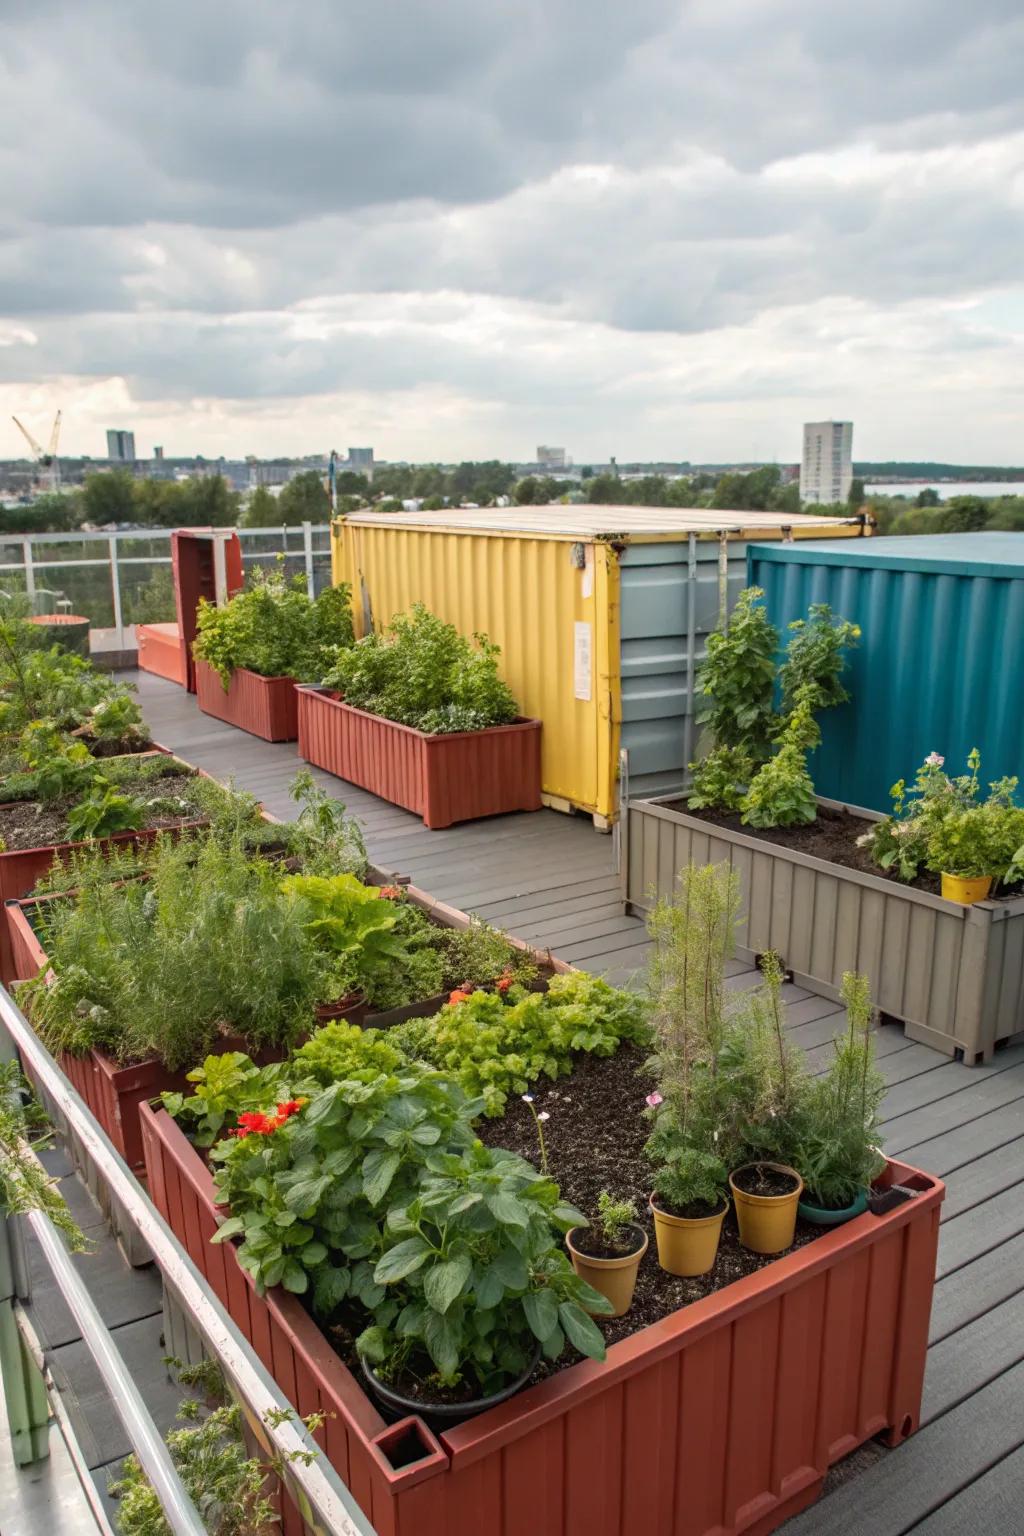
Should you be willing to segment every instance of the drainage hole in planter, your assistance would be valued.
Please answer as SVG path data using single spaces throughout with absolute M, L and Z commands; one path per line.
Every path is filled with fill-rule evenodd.
M 376 1442 L 394 1470 L 400 1470 L 432 1455 L 434 1448 L 424 1443 L 415 1424 L 408 1424 L 397 1428 L 396 1433 L 381 1435 Z

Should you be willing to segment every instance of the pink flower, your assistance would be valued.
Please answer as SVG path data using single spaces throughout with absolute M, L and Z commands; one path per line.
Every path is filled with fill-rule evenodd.
M 646 1102 L 649 1107 L 653 1109 L 663 1103 L 663 1096 L 657 1092 L 653 1092 L 646 1096 Z
M 939 767 L 943 766 L 945 760 L 943 756 L 933 751 L 926 757 L 925 761 L 928 766 Z

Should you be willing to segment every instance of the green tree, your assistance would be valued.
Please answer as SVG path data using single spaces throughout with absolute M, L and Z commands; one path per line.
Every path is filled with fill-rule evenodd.
M 243 517 L 243 525 L 252 528 L 264 528 L 274 526 L 280 522 L 277 503 L 265 485 L 257 485 L 250 495 Z
M 978 496 L 960 496 L 952 498 L 934 514 L 934 528 L 936 532 L 967 532 L 983 530 L 987 525 L 991 504 L 988 499 Z
M 311 470 L 296 475 L 284 486 L 276 503 L 276 523 L 283 525 L 296 525 L 306 521 L 316 524 L 323 524 L 329 520 L 331 509 L 329 499 L 320 475 L 317 471 Z
M 182 500 L 188 523 L 194 526 L 233 526 L 238 522 L 240 498 L 222 475 L 216 474 L 191 478 L 182 485 Z
M 855 477 L 851 480 L 851 484 L 848 496 L 848 505 L 853 509 L 859 509 L 865 500 L 865 483 L 863 479 Z
M 933 487 L 926 487 L 919 492 L 916 498 L 916 505 L 919 507 L 936 507 L 940 505 L 940 498 L 938 493 Z
M 526 476 L 515 485 L 512 493 L 514 502 L 519 505 L 526 505 L 533 504 L 536 499 L 536 493 L 538 486 L 538 482 L 535 476 Z
M 84 521 L 101 526 L 110 523 L 130 523 L 134 521 L 135 500 L 133 493 L 133 477 L 125 471 L 105 472 L 92 473 L 87 477 L 83 493 Z

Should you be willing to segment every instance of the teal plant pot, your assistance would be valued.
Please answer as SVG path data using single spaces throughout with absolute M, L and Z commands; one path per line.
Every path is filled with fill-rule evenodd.
M 801 1218 L 813 1224 L 825 1226 L 833 1226 L 842 1224 L 863 1213 L 868 1208 L 867 1190 L 861 1190 L 849 1206 L 837 1210 L 819 1207 L 805 1200 L 798 1202 L 798 1213 Z

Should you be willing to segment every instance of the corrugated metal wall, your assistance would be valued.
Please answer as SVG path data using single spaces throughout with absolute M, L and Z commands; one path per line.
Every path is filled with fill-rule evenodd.
M 611 814 L 614 784 L 610 781 L 617 755 L 617 621 L 614 557 L 605 546 L 514 535 L 507 537 L 347 524 L 342 528 L 344 570 L 336 565 L 335 577 L 353 580 L 355 608 L 365 627 L 382 625 L 418 601 L 465 633 L 483 631 L 502 648 L 501 668 L 525 715 L 542 718 L 542 781 L 545 794 L 606 816 Z M 589 665 L 581 651 L 589 641 Z
M 811 547 L 750 545 L 749 581 L 765 589 L 768 612 L 779 629 L 806 613 L 810 603 L 827 602 L 837 614 L 861 624 L 861 647 L 852 655 L 846 678 L 852 702 L 822 717 L 823 741 L 810 766 L 820 794 L 877 810 L 890 809 L 889 788 L 899 777 L 910 779 L 925 756 L 933 750 L 943 754 L 953 772 L 960 771 L 972 746 L 981 749 L 983 780 L 1024 772 L 1024 712 L 1021 689 L 1021 659 L 1024 655 L 1024 579 L 1009 565 L 997 576 L 991 563 L 976 571 L 966 561 L 960 570 L 900 568 L 893 559 L 894 546 L 913 543 L 924 557 L 929 538 L 860 544 L 854 564 L 839 545 L 822 552 Z M 884 565 L 870 564 L 872 555 L 886 560 Z
M 621 630 L 621 745 L 629 750 L 630 795 L 638 799 L 672 792 L 683 787 L 687 763 L 693 759 L 699 732 L 693 722 L 694 672 L 705 654 L 707 636 L 718 625 L 720 609 L 719 540 L 693 537 L 679 541 L 628 545 L 620 559 Z M 747 579 L 747 544 L 728 543 L 727 590 L 730 610 Z

